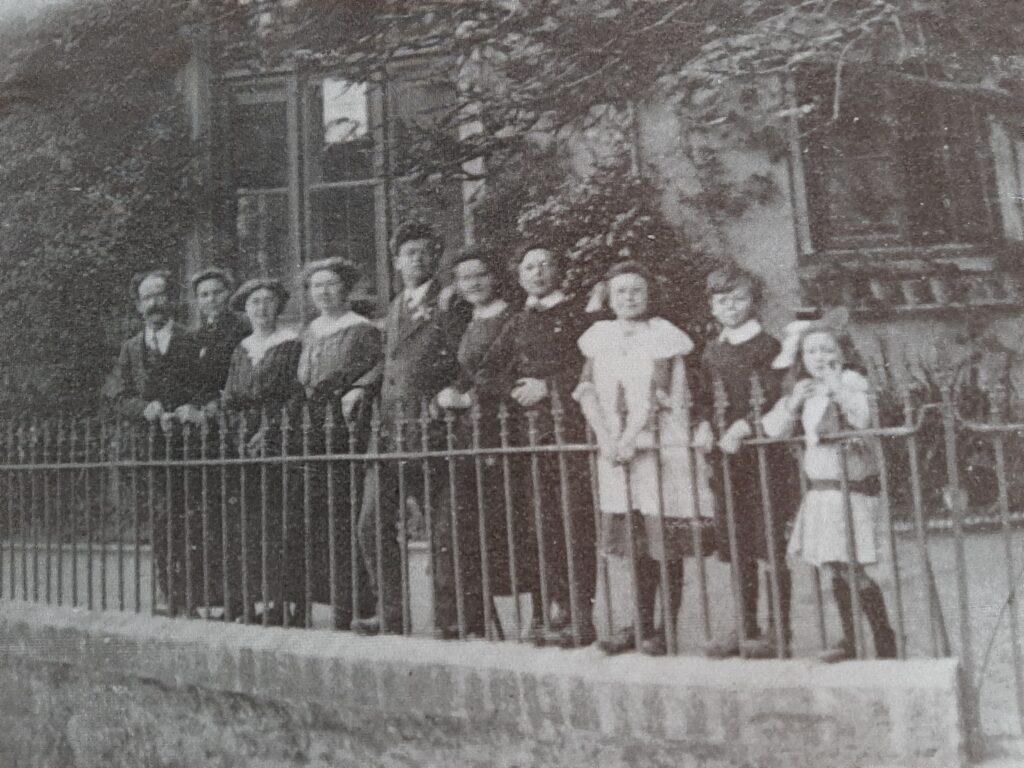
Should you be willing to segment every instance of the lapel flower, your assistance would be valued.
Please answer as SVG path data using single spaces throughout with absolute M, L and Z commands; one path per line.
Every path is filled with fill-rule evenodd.
M 431 320 L 435 313 L 436 308 L 425 302 L 423 302 L 412 308 L 411 318 L 417 322 Z

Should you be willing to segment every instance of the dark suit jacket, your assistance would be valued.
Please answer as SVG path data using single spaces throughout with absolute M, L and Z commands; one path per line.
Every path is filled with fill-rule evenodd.
M 446 311 L 438 306 L 439 285 L 435 281 L 427 292 L 422 308 L 426 308 L 426 316 L 413 317 L 406 307 L 403 294 L 398 295 L 389 308 L 385 328 L 385 354 L 380 401 L 383 434 L 391 433 L 402 404 L 406 417 L 418 418 L 422 400 L 432 398 L 443 388 L 458 377 L 460 369 L 457 357 L 458 345 L 471 317 L 471 308 L 459 301 Z
M 176 321 L 172 327 L 171 339 L 166 354 L 160 355 L 146 348 L 143 330 L 122 344 L 118 360 L 105 392 L 106 398 L 118 414 L 125 418 L 141 419 L 146 405 L 152 401 L 159 401 L 167 411 L 186 403 L 195 403 L 199 388 L 196 377 L 196 369 L 199 356 L 195 337 Z
M 233 312 L 225 311 L 213 325 L 202 323 L 194 333 L 198 348 L 199 355 L 195 377 L 197 389 L 196 400 L 200 405 L 219 400 L 226 381 L 234 350 L 241 340 L 251 333 L 249 323 Z

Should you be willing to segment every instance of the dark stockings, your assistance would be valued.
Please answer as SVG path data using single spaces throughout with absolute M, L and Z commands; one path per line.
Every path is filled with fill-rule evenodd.
M 895 634 L 889 622 L 885 602 L 880 588 L 876 582 L 864 573 L 863 569 L 858 567 L 855 576 L 862 613 L 866 617 L 870 627 L 877 658 L 895 658 L 897 654 Z M 833 571 L 832 586 L 841 623 L 843 635 L 843 644 L 854 656 L 856 651 L 853 607 L 846 566 L 836 566 Z
M 637 566 L 639 580 L 638 587 L 638 597 L 642 637 L 646 638 L 654 636 L 656 619 L 655 612 L 657 592 L 660 586 L 661 576 L 660 561 L 645 555 L 639 557 Z M 667 565 L 669 588 L 669 616 L 673 626 L 681 606 L 683 585 L 683 559 L 669 560 Z

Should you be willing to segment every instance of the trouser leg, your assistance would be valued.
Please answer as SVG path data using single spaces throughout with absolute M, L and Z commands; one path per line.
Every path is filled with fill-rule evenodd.
M 367 473 L 362 507 L 358 523 L 358 537 L 365 575 L 376 597 L 383 606 L 383 616 L 378 617 L 389 631 L 402 632 L 401 557 L 397 536 L 398 504 L 400 503 L 396 472 L 392 466 L 381 464 L 376 470 Z M 377 534 L 378 518 L 380 522 L 382 558 L 378 558 Z

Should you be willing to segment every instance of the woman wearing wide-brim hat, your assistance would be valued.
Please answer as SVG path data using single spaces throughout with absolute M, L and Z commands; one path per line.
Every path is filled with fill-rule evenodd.
M 303 281 L 310 301 L 318 314 L 304 330 L 298 373 L 312 427 L 309 436 L 309 452 L 361 453 L 366 450 L 369 436 L 370 406 L 378 391 L 382 369 L 383 341 L 381 332 L 368 318 L 352 309 L 348 300 L 361 275 L 357 267 L 341 257 L 313 261 L 303 269 Z M 313 602 L 330 602 L 332 590 L 336 600 L 334 619 L 335 627 L 348 630 L 353 618 L 374 614 L 373 595 L 360 567 L 352 569 L 353 515 L 360 509 L 364 465 L 338 462 L 329 476 L 333 487 L 329 489 L 327 466 L 322 462 L 312 462 L 305 468 L 310 486 L 310 514 L 311 568 L 308 583 Z M 333 513 L 335 568 L 332 589 L 330 520 Z M 332 422 L 330 446 L 326 442 L 328 414 Z M 353 571 L 357 582 L 353 588 Z
M 229 606 L 236 615 L 244 607 L 243 585 L 252 617 L 261 621 L 251 610 L 259 602 L 269 623 L 282 623 L 285 618 L 284 607 L 293 602 L 301 607 L 302 591 L 290 562 L 302 553 L 301 516 L 296 513 L 294 523 L 290 521 L 286 552 L 282 552 L 282 470 L 272 459 L 282 454 L 287 436 L 282 427 L 287 413 L 294 420 L 295 406 L 302 393 L 296 374 L 302 344 L 296 331 L 278 326 L 278 319 L 288 300 L 288 293 L 279 279 L 257 278 L 247 281 L 231 296 L 230 307 L 246 313 L 253 331 L 234 349 L 222 399 L 230 423 L 229 440 L 239 456 L 249 456 L 255 461 L 240 466 L 232 477 L 246 506 L 245 525 L 239 509 L 233 526 L 229 522 L 227 539 L 235 549 L 228 567 L 231 576 Z M 267 555 L 264 569 L 264 541 Z

